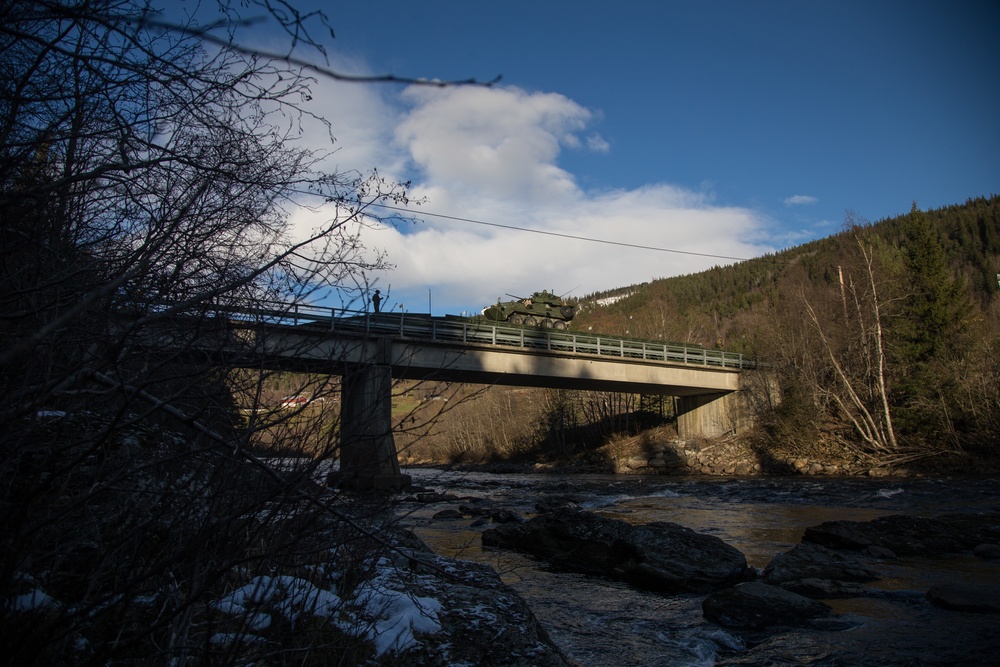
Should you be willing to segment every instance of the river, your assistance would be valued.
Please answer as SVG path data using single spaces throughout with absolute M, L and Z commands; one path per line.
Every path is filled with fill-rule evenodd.
M 491 564 L 528 603 L 552 638 L 570 658 L 588 667 L 748 665 L 1000 665 L 1000 619 L 997 615 L 960 613 L 935 608 L 923 596 L 932 585 L 949 582 L 1000 584 L 1000 564 L 966 554 L 939 558 L 901 558 L 886 562 L 884 577 L 868 585 L 882 595 L 827 601 L 836 613 L 822 626 L 774 633 L 747 633 L 724 629 L 702 618 L 700 595 L 669 596 L 638 590 L 626 584 L 578 574 L 554 571 L 535 559 L 513 552 L 482 549 L 479 537 L 485 526 L 472 527 L 473 518 L 433 520 L 434 513 L 461 505 L 461 501 L 428 504 L 408 503 L 403 521 L 438 554 Z M 837 519 L 866 520 L 890 514 L 933 516 L 944 513 L 1000 510 L 1000 483 L 994 478 L 967 479 L 707 478 L 633 477 L 599 475 L 509 474 L 408 469 L 415 485 L 513 511 L 523 516 L 533 514 L 536 499 L 555 494 L 573 495 L 581 506 L 633 523 L 669 521 L 718 537 L 742 551 L 751 566 L 761 570 L 773 556 L 797 545 L 806 527 Z

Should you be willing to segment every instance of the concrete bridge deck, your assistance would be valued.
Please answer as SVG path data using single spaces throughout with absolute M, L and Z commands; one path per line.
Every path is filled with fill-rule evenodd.
M 298 320 L 263 323 L 253 329 L 267 333 L 259 338 L 260 352 L 282 364 L 310 370 L 330 372 L 330 360 L 353 365 L 388 365 L 394 378 L 682 396 L 737 391 L 740 370 L 750 365 L 739 354 L 693 346 L 493 324 L 398 314 L 372 316 L 328 321 Z

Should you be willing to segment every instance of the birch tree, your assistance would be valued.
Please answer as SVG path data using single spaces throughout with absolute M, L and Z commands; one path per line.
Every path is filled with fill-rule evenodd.
M 891 406 L 885 324 L 885 300 L 880 286 L 874 241 L 866 237 L 864 227 L 849 213 L 848 224 L 860 262 L 854 272 L 838 266 L 837 305 L 821 316 L 809 298 L 800 292 L 800 299 L 821 351 L 822 360 L 817 360 L 826 372 L 809 374 L 815 392 L 825 400 L 830 402 L 851 425 L 865 452 L 882 456 L 898 451 L 899 447 Z

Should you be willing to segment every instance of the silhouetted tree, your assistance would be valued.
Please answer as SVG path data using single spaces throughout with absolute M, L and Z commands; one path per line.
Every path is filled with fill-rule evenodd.
M 383 256 L 365 251 L 357 236 L 378 202 L 405 203 L 406 188 L 373 174 L 325 172 L 320 151 L 295 144 L 312 80 L 300 61 L 248 51 L 236 39 L 246 10 L 268 19 L 322 61 L 322 47 L 310 31 L 329 29 L 322 14 L 301 15 L 286 3 L 219 1 L 217 16 L 173 22 L 143 0 L 7 0 L 0 2 L 0 471 L 0 651 L 11 664 L 102 664 L 135 659 L 166 664 L 221 660 L 209 638 L 222 621 L 208 602 L 236 577 L 265 572 L 275 562 L 302 568 L 350 540 L 377 547 L 378 539 L 310 490 L 315 464 L 333 453 L 329 431 L 309 438 L 322 456 L 302 466 L 278 469 L 257 459 L 249 448 L 255 423 L 290 423 L 294 416 L 259 411 L 266 368 L 236 371 L 252 361 L 232 355 L 246 336 L 225 317 L 226 308 L 254 309 L 273 301 L 300 302 L 325 289 L 347 304 L 364 292 L 367 271 L 384 266 Z M 289 215 L 304 205 L 329 212 L 324 223 L 311 230 L 292 229 Z M 326 627 L 326 643 L 344 648 L 342 633 Z M 348 80 L 319 64 L 308 71 Z

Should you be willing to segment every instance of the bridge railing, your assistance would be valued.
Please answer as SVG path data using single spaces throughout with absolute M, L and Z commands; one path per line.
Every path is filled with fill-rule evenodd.
M 389 334 L 408 339 L 518 347 L 526 349 L 598 355 L 666 363 L 675 363 L 724 368 L 748 368 L 754 365 L 741 354 L 697 346 L 538 328 L 524 328 L 507 324 L 407 313 L 374 313 L 302 304 L 273 303 L 256 308 L 220 308 L 218 312 L 232 318 L 262 323 L 366 334 Z

